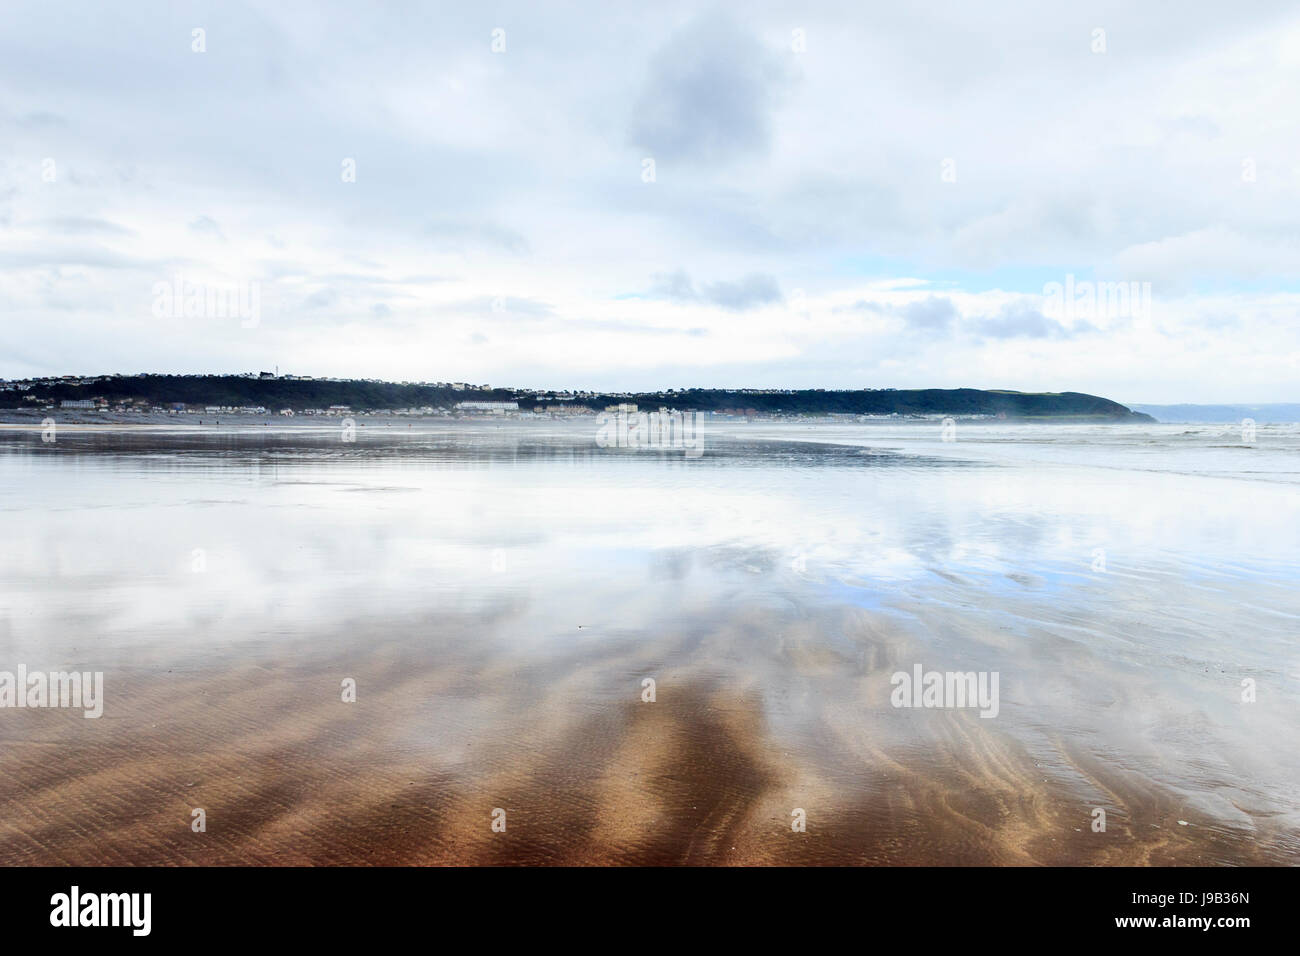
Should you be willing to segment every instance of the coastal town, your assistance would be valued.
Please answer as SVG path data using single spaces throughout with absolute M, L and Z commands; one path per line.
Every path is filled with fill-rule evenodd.
M 101 376 L 64 375 L 0 381 L 0 408 L 9 407 L 21 409 L 111 412 L 122 414 L 217 415 L 337 417 L 353 415 L 384 416 L 522 415 L 572 415 L 595 414 L 596 410 L 580 402 L 585 393 L 557 392 L 539 393 L 535 398 L 551 403 L 522 409 L 519 401 L 460 401 L 448 406 L 425 405 L 388 408 L 354 408 L 350 405 L 337 403 L 319 407 L 292 407 L 270 408 L 263 405 L 241 404 L 222 404 L 170 401 L 157 402 L 141 397 L 108 398 L 103 395 L 57 399 L 46 396 L 50 390 L 72 387 L 93 392 L 96 386 L 144 376 L 115 373 Z M 326 383 L 349 385 L 359 382 L 377 385 L 396 385 L 453 392 L 492 392 L 492 385 L 457 382 L 410 382 L 391 383 L 377 379 L 355 379 L 286 374 L 263 371 L 241 373 L 237 377 L 259 381 Z
M 277 370 L 222 375 L 156 374 L 65 375 L 0 381 L 0 410 L 22 419 L 59 413 L 89 420 L 138 421 L 180 418 L 208 425 L 224 417 L 274 419 L 350 417 L 405 418 L 570 418 L 644 409 L 665 412 L 695 412 L 721 420 L 797 420 L 813 417 L 844 421 L 982 419 L 1109 421 L 1147 418 L 1107 398 L 1075 392 L 1030 393 L 985 389 L 901 389 L 675 388 L 646 392 L 521 388 L 443 381 L 420 382 L 282 374 Z

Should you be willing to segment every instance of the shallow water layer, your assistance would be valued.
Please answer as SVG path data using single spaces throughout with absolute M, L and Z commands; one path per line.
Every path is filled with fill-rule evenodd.
M 0 429 L 0 670 L 103 672 L 103 717 L 68 708 L 0 708 L 0 863 L 477 863 L 1300 863 L 1300 627 L 1300 429 L 1262 425 L 1250 443 L 1229 426 L 961 426 L 945 443 L 937 425 L 721 425 L 707 428 L 704 455 L 598 447 L 594 427 L 562 423 L 363 426 L 346 442 L 337 428 L 60 428 L 53 443 L 31 428 Z M 897 706 L 896 678 L 921 670 L 997 676 L 997 708 Z M 195 808 L 206 811 L 206 832 L 191 829 Z

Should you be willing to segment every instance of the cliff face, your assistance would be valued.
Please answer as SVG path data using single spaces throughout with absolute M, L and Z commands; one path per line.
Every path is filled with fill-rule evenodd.
M 681 410 L 758 412 L 767 414 L 986 415 L 1026 421 L 1068 419 L 1125 422 L 1150 422 L 1155 420 L 1106 398 L 1074 392 L 1036 393 L 965 389 L 876 390 L 803 390 L 759 393 L 716 389 L 694 389 L 671 393 L 583 394 L 572 401 L 596 409 L 628 401 L 651 409 L 664 406 Z M 462 401 L 517 401 L 524 410 L 558 401 L 553 392 L 499 388 L 487 390 L 457 390 L 448 386 L 414 385 L 358 380 L 340 381 L 257 378 L 243 376 L 139 375 L 108 378 L 86 385 L 62 383 L 35 384 L 28 392 L 5 392 L 13 406 L 32 407 L 21 398 L 26 394 L 52 402 L 103 397 L 112 403 L 133 399 L 164 407 L 170 404 L 262 406 L 271 411 L 345 405 L 356 411 L 430 406 L 447 409 Z

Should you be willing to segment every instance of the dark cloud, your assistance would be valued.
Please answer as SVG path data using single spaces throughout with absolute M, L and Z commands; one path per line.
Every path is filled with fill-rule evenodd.
M 1047 339 L 1059 339 L 1071 337 L 1084 331 L 1092 330 L 1092 326 L 1081 322 L 1070 328 L 1045 316 L 1029 302 L 1018 301 L 1007 304 L 996 315 L 971 319 L 966 324 L 966 328 L 976 336 L 982 338 L 1001 340 L 1016 338 Z
M 676 302 L 687 302 L 698 301 L 699 296 L 692 281 L 685 271 L 679 270 L 673 273 L 665 274 L 658 274 L 653 277 L 650 296 L 654 298 L 661 298 Z
M 684 270 L 679 270 L 673 273 L 655 275 L 653 279 L 650 296 L 680 303 L 694 302 L 712 305 L 732 311 L 742 311 L 782 301 L 782 295 L 776 279 L 769 274 L 753 273 L 733 281 L 720 281 L 697 285 Z
M 959 315 L 957 310 L 949 298 L 937 296 L 931 296 L 926 299 L 903 306 L 897 313 L 910 329 L 921 331 L 944 331 L 950 329 Z
M 754 273 L 735 281 L 721 281 L 704 285 L 703 294 L 705 300 L 726 309 L 740 311 L 781 301 L 782 297 L 779 286 L 774 278 L 769 275 Z
M 941 296 L 931 296 L 900 307 L 893 307 L 869 300 L 860 300 L 848 310 L 898 317 L 910 330 L 929 332 L 953 330 L 960 322 L 961 329 L 979 339 L 1005 340 L 1019 338 L 1044 339 L 1062 339 L 1095 329 L 1086 322 L 1078 322 L 1069 328 L 1043 315 L 1031 300 L 1018 300 L 1005 305 L 994 315 L 963 318 L 951 299 Z
M 726 161 L 743 154 L 765 152 L 771 139 L 771 112 L 786 80 L 783 61 L 763 46 L 751 31 L 723 16 L 717 14 L 700 17 L 676 32 L 653 56 L 647 78 L 634 108 L 630 142 L 658 160 L 697 162 Z

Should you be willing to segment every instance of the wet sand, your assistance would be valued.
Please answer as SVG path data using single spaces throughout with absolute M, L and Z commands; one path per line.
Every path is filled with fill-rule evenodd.
M 104 671 L 105 711 L 99 720 L 61 709 L 0 710 L 0 865 L 425 865 L 1295 865 L 1300 859 L 1292 568 L 1268 560 L 1267 529 L 1287 527 L 1285 489 L 1251 486 L 1259 518 L 1239 550 L 1194 508 L 1180 526 L 1161 524 L 1162 484 L 1138 501 L 1050 496 L 1062 477 L 848 449 L 736 442 L 711 446 L 703 464 L 599 454 L 587 444 L 416 436 L 413 446 L 347 445 L 282 436 L 119 440 L 111 436 L 14 452 L 0 500 L 14 545 L 1 561 L 0 666 Z M 917 665 L 1002 674 L 1000 715 L 892 707 L 891 674 Z M 1089 539 L 1060 541 L 1089 519 L 1087 508 L 1108 520 L 1109 573 L 1088 573 Z M 1259 679 L 1258 703 L 1238 703 L 1241 675 Z M 206 811 L 206 832 L 192 832 L 192 809 Z M 343 679 L 356 680 L 357 701 L 342 701 Z M 791 830 L 794 809 L 806 811 L 807 832 Z M 656 701 L 641 700 L 644 678 L 656 680 Z M 1091 830 L 1097 807 L 1106 810 L 1106 832 Z M 495 809 L 505 810 L 506 832 L 492 830 Z M 1139 537 L 1154 522 L 1157 550 Z
M 1077 777 L 1069 786 L 971 711 L 899 712 L 869 689 L 815 705 L 815 721 L 780 735 L 767 725 L 762 681 L 725 679 L 709 661 L 725 658 L 746 628 L 785 623 L 756 615 L 651 648 L 631 642 L 586 646 L 560 659 L 509 662 L 473 652 L 473 620 L 430 637 L 419 622 L 390 621 L 365 655 L 339 648 L 325 656 L 307 647 L 212 671 L 125 671 L 110 676 L 110 708 L 99 721 L 66 711 L 16 711 L 5 715 L 0 764 L 0 861 L 7 865 L 336 864 L 958 865 L 1294 863 L 1296 833 L 1271 830 L 1266 813 L 1248 830 L 1179 822 L 1186 803 L 1135 768 L 1107 764 L 1071 741 L 1060 741 L 1057 756 Z M 837 658 L 791 637 L 776 661 L 804 679 L 849 672 L 861 688 L 888 687 L 889 656 L 860 612 L 843 611 L 863 642 L 863 656 Z M 657 701 L 641 701 L 641 674 L 657 674 Z M 1107 833 L 1089 830 L 1094 805 L 1108 807 Z M 342 676 L 357 680 L 357 702 L 341 701 Z M 792 809 L 807 811 L 807 832 L 791 831 Z M 207 832 L 190 831 L 195 806 L 207 813 Z M 506 810 L 506 832 L 490 829 L 495 808 Z

